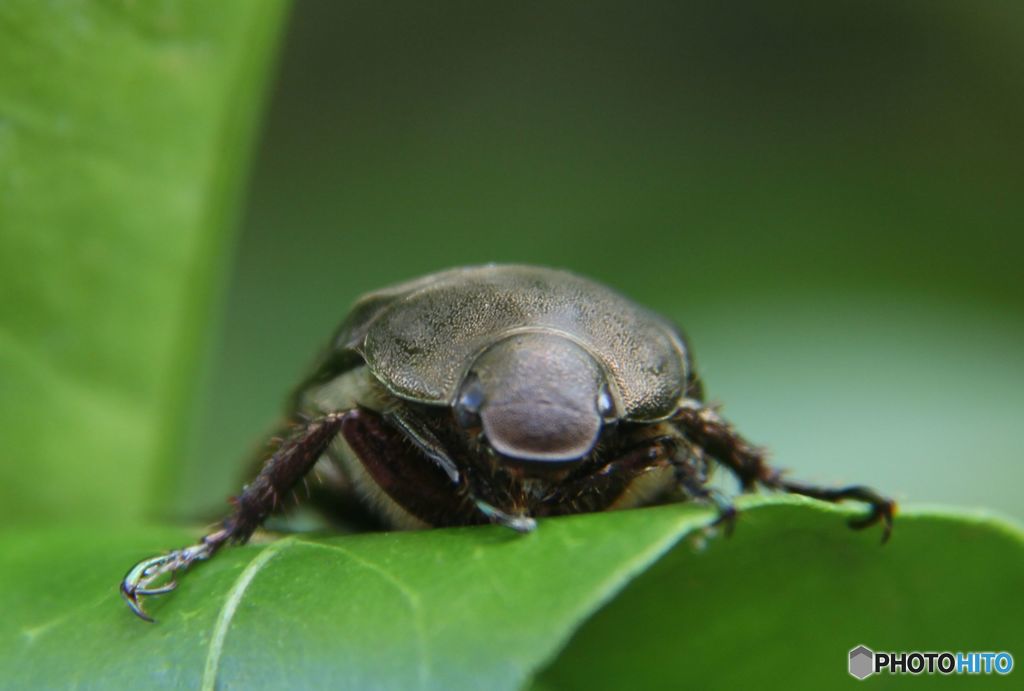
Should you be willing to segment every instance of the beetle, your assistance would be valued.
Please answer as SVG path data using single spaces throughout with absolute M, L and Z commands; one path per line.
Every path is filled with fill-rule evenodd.
M 862 485 L 828 488 L 791 481 L 766 462 L 765 452 L 742 437 L 706 400 L 687 340 L 671 323 L 602 285 L 565 271 L 522 265 L 488 265 L 447 270 L 368 294 L 357 301 L 310 375 L 295 391 L 288 409 L 286 431 L 253 480 L 242 489 L 228 518 L 197 544 L 140 562 L 123 578 L 119 590 L 134 613 L 151 622 L 141 598 L 168 592 L 177 586 L 172 574 L 213 556 L 226 543 L 244 543 L 311 471 L 321 479 L 310 501 L 329 511 L 359 506 L 386 528 L 401 529 L 495 523 L 523 532 L 532 531 L 540 517 L 628 508 L 672 499 L 712 502 L 729 530 L 737 513 L 727 498 L 707 485 L 715 465 L 733 472 L 744 492 L 761 487 L 830 501 L 855 500 L 870 504 L 870 512 L 849 522 L 857 529 L 881 522 L 883 543 L 891 534 L 895 502 Z

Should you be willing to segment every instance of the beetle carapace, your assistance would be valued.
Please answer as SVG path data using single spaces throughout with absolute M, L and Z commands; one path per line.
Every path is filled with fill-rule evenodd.
M 448 270 L 370 294 L 358 300 L 309 377 L 295 390 L 281 439 L 217 530 L 194 545 L 140 562 L 123 578 L 120 591 L 134 612 L 148 621 L 140 598 L 168 592 L 176 583 L 167 576 L 212 556 L 227 542 L 244 543 L 307 474 L 321 479 L 309 501 L 327 510 L 359 506 L 385 527 L 404 529 L 496 522 L 522 532 L 535 529 L 537 517 L 625 508 L 682 498 L 714 503 L 729 528 L 736 514 L 730 502 L 706 484 L 715 465 L 731 470 L 745 492 L 760 487 L 834 501 L 850 499 L 869 503 L 871 512 L 851 523 L 856 529 L 882 521 L 884 541 L 890 533 L 895 503 L 863 486 L 824 488 L 790 481 L 765 461 L 764 452 L 741 437 L 705 400 L 686 339 L 671 323 L 601 285 L 564 271 L 527 266 L 491 265 Z

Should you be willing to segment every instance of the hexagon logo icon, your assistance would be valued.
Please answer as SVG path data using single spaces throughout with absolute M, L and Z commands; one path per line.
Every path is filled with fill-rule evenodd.
M 849 651 L 849 674 L 861 681 L 873 673 L 873 651 L 862 645 L 860 645 Z

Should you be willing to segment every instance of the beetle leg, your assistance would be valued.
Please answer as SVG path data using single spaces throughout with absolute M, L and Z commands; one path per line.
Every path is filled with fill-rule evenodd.
M 529 533 L 536 529 L 537 525 L 536 520 L 532 517 L 524 515 L 515 515 L 507 513 L 481 499 L 474 499 L 474 503 L 481 513 L 489 519 L 490 521 L 512 529 L 520 533 Z
M 164 555 L 144 560 L 130 569 L 120 584 L 120 592 L 132 611 L 145 621 L 154 621 L 144 611 L 140 596 L 164 594 L 175 588 L 176 582 L 172 580 L 162 585 L 153 585 L 165 575 L 185 570 L 194 562 L 209 559 L 227 542 L 244 543 L 281 502 L 280 498 L 288 493 L 309 471 L 338 434 L 347 412 L 337 412 L 306 421 L 298 430 L 285 440 L 267 461 L 253 482 L 245 486 L 241 494 L 234 502 L 234 512 L 223 521 L 221 528 L 204 537 L 199 544 L 172 551 Z
M 447 474 L 452 483 L 457 484 L 460 479 L 460 474 L 456 465 L 449 456 L 435 436 L 428 430 L 420 425 L 416 425 L 406 416 L 397 411 L 391 411 L 383 415 L 386 421 L 400 429 L 408 439 Z
M 346 417 L 341 433 L 365 470 L 384 496 L 414 518 L 428 525 L 457 525 L 492 522 L 523 533 L 535 530 L 536 520 L 530 516 L 501 509 L 482 498 L 483 492 L 478 491 L 471 472 L 460 472 L 446 451 L 430 432 L 393 414 L 382 414 L 359 408 Z
M 783 473 L 767 463 L 765 450 L 753 445 L 736 432 L 734 428 L 713 409 L 696 401 L 691 401 L 681 407 L 673 419 L 685 436 L 718 462 L 730 469 L 739 481 L 744 491 L 750 491 L 759 486 L 832 502 L 851 500 L 861 501 L 871 505 L 871 510 L 866 516 L 849 520 L 849 526 L 855 529 L 861 529 L 882 522 L 882 543 L 890 538 L 896 507 L 895 502 L 866 487 L 854 486 L 839 488 L 827 488 L 790 481 L 783 478 Z
M 781 473 L 777 473 L 778 477 L 762 482 L 763 486 L 830 502 L 838 502 L 849 499 L 863 502 L 871 505 L 871 510 L 866 516 L 849 520 L 850 527 L 860 530 L 882 521 L 883 527 L 882 543 L 887 542 L 891 534 L 896 506 L 895 502 L 879 494 L 869 487 L 857 485 L 835 488 L 820 487 L 787 480 L 781 477 Z
M 404 429 L 390 421 L 383 414 L 366 409 L 356 409 L 346 417 L 340 432 L 354 455 L 356 473 L 368 475 L 361 492 L 360 503 L 377 506 L 385 523 L 393 527 L 406 528 L 483 523 L 486 517 L 479 514 L 468 492 L 469 480 L 466 473 L 460 473 L 460 482 L 454 485 L 449 474 L 427 456 L 420 446 L 410 438 Z
M 145 596 L 165 594 L 175 589 L 178 583 L 173 579 L 159 586 L 152 585 L 166 574 L 170 574 L 188 568 L 193 562 L 210 558 L 228 537 L 223 529 L 203 538 L 199 544 L 172 551 L 164 555 L 145 560 L 134 566 L 123 579 L 120 586 L 120 593 L 131 610 L 142 619 L 149 622 L 155 621 L 143 609 L 140 597 Z
M 703 450 L 682 439 L 674 439 L 672 444 L 676 448 L 670 458 L 676 481 L 690 498 L 714 504 L 718 514 L 712 526 L 724 525 L 726 535 L 730 537 L 734 530 L 738 513 L 735 507 L 722 492 L 707 486 L 708 472 Z
M 718 512 L 715 519 L 710 525 L 714 527 L 724 525 L 725 536 L 731 536 L 734 531 L 738 515 L 738 511 L 722 492 L 698 483 L 692 484 L 683 479 L 680 483 L 683 488 L 692 498 L 712 503 Z

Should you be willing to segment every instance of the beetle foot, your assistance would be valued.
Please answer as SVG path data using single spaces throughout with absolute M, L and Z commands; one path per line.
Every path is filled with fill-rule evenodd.
M 739 512 L 723 493 L 714 489 L 700 486 L 689 490 L 694 498 L 702 502 L 708 502 L 715 506 L 717 513 L 716 517 L 706 528 L 709 533 L 714 535 L 720 526 L 726 538 L 731 537 L 734 531 Z
M 726 537 L 731 537 L 734 531 L 738 515 L 738 510 L 719 492 L 712 490 L 710 494 L 711 500 L 715 503 L 718 513 L 715 519 L 711 524 L 712 527 L 724 526 L 723 530 Z
M 536 520 L 532 517 L 524 515 L 515 515 L 507 513 L 482 500 L 476 500 L 475 503 L 478 509 L 489 519 L 493 522 L 512 529 L 520 533 L 529 533 L 536 529 L 537 525 Z
M 690 465 L 676 462 L 674 466 L 677 482 L 690 498 L 703 502 L 713 504 L 717 511 L 717 517 L 709 524 L 708 529 L 715 529 L 722 525 L 726 537 L 731 537 L 734 531 L 738 513 L 736 508 L 723 493 L 718 490 L 705 486 L 706 475 L 699 473 Z
M 891 536 L 896 508 L 895 501 L 879 495 L 869 488 L 857 486 L 849 489 L 856 490 L 849 498 L 855 499 L 869 503 L 871 507 L 869 513 L 862 517 L 850 519 L 848 523 L 849 527 L 856 530 L 860 530 L 882 522 L 882 536 L 881 541 L 884 545 Z
M 132 567 L 121 581 L 120 592 L 122 597 L 133 612 L 142 619 L 151 623 L 156 621 L 144 611 L 141 597 L 151 596 L 169 593 L 177 587 L 177 582 L 172 578 L 164 584 L 155 585 L 164 575 L 187 569 L 193 562 L 208 559 L 226 538 L 226 533 L 221 537 L 222 530 L 204 539 L 201 543 L 169 552 L 164 555 L 144 560 Z
M 856 485 L 832 489 L 806 485 L 784 480 L 777 473 L 767 485 L 778 489 L 830 502 L 838 502 L 848 500 L 860 501 L 869 504 L 871 508 L 867 515 L 848 520 L 848 525 L 853 529 L 860 530 L 882 522 L 882 532 L 881 543 L 885 544 L 891 536 L 897 506 L 895 501 L 879 494 L 874 490 L 866 486 Z

